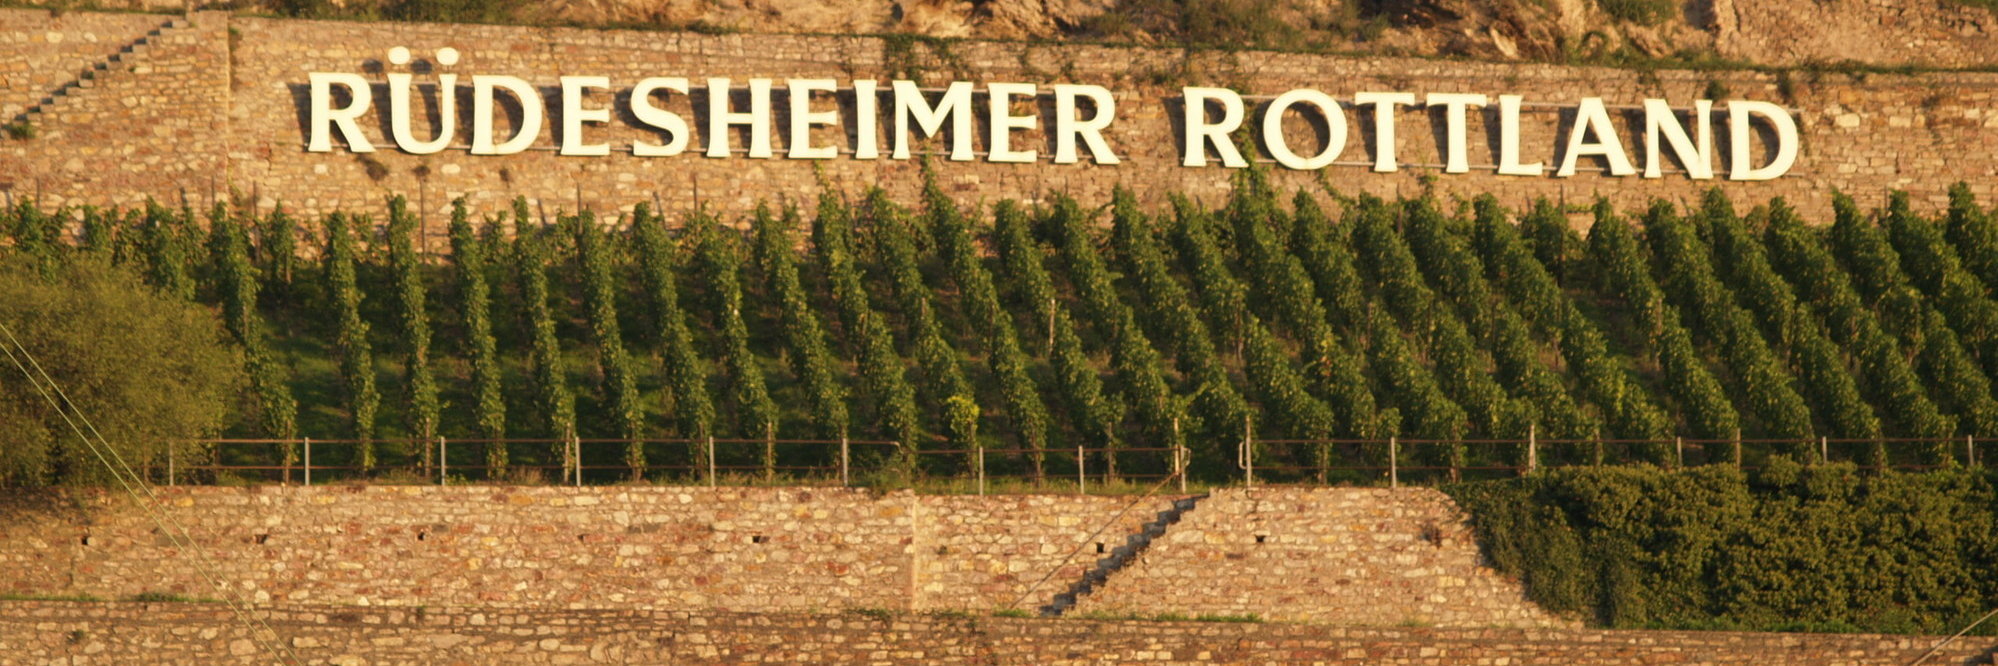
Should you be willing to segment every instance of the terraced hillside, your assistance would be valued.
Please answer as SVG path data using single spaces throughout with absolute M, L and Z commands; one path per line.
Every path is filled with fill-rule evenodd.
M 823 192 L 805 206 L 777 202 L 749 219 L 663 219 L 644 205 L 614 218 L 531 209 L 460 211 L 450 222 L 451 248 L 418 246 L 425 225 L 401 204 L 308 220 L 261 208 L 42 211 L 25 199 L 0 218 L 7 263 L 111 262 L 172 295 L 215 305 L 245 353 L 250 383 L 225 436 L 351 438 L 366 445 L 321 449 L 319 462 L 378 468 L 430 463 L 435 439 L 604 439 L 582 450 L 591 479 L 693 475 L 711 445 L 725 467 L 781 473 L 828 464 L 839 439 L 902 443 L 854 448 L 861 473 L 984 474 L 1076 478 L 1134 478 L 1167 475 L 1183 450 L 1194 478 L 1238 477 L 1244 437 L 1255 440 L 1257 474 L 1280 480 L 1373 480 L 1393 449 L 1405 475 L 1591 462 L 1716 463 L 1778 455 L 1934 466 L 1976 455 L 1976 440 L 1998 435 L 1998 404 L 1989 378 L 1998 371 L 1998 226 L 1961 187 L 1940 220 L 1912 214 L 1903 196 L 1870 213 L 1841 198 L 1835 220 L 1802 220 L 1778 199 L 1741 211 L 1716 190 L 1695 206 L 1623 211 L 1543 203 L 1517 212 L 1488 201 L 1350 199 L 1332 191 L 1276 192 L 1250 171 L 1223 203 L 1178 199 L 1168 210 L 1142 210 L 1127 197 L 958 207 L 933 183 L 922 201 L 892 201 L 880 193 Z M 554 461 L 557 446 L 518 442 L 451 448 L 446 463 L 472 478 Z M 284 447 L 226 447 L 223 462 L 273 465 Z

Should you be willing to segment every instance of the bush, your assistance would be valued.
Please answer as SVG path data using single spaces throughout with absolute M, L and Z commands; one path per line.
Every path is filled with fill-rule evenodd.
M 1529 598 L 1552 611 L 1577 614 L 1605 626 L 1629 628 L 1862 631 L 1939 633 L 1960 628 L 1998 602 L 1998 510 L 1990 471 L 1864 474 L 1847 464 L 1804 467 L 1779 457 L 1752 475 L 1727 465 L 1668 471 L 1655 468 L 1571 468 L 1518 480 L 1460 484 L 1444 488 L 1470 513 L 1488 558 L 1499 570 L 1524 580 Z
M 1669 19 L 1677 8 L 1678 3 L 1673 0 L 1599 0 L 1600 7 L 1608 14 L 1617 19 L 1647 25 L 1657 24 Z
M 167 443 L 214 434 L 224 422 L 226 410 L 242 384 L 242 362 L 214 312 L 148 288 L 138 274 L 97 261 L 77 261 L 52 271 L 44 280 L 29 259 L 0 257 L 0 317 L 40 369 L 54 379 L 124 461 L 135 467 L 165 456 Z M 8 361 L 0 364 L 0 443 L 0 486 L 93 485 L 111 480 L 108 471 Z

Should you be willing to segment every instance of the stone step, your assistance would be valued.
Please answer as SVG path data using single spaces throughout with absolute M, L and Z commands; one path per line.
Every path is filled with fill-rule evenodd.
M 147 54 L 151 49 L 152 42 L 170 30 L 187 27 L 192 23 L 185 18 L 174 18 L 120 48 L 104 59 L 94 63 L 78 74 L 76 79 L 60 87 L 18 116 L 17 120 L 33 124 L 38 123 L 65 100 L 71 98 L 72 94 L 99 87 L 101 76 L 131 70 L 134 66 L 131 61 Z

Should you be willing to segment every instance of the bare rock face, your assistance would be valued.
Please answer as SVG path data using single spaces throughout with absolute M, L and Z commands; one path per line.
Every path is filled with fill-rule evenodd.
M 1086 38 L 1160 45 L 1191 43 L 1219 47 L 1255 47 L 1533 61 L 1586 61 L 1612 55 L 1659 57 L 1702 54 L 1774 67 L 1847 61 L 1884 66 L 1964 67 L 1998 65 L 1998 14 L 1962 0 L 1683 0 L 1670 15 L 1650 25 L 1617 19 L 1602 9 L 1602 0 L 935 0 L 561 0 L 519 0 L 514 18 L 518 21 L 778 33 L 909 33 L 941 38 L 1040 39 Z M 169 11 L 202 6 L 272 11 L 277 0 L 97 0 L 98 6 Z M 381 8 L 390 0 L 329 0 L 336 8 Z M 74 0 L 47 0 L 52 8 L 72 4 Z

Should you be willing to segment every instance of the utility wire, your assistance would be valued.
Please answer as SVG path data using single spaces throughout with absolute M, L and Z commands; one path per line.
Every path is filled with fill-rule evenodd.
M 244 625 L 250 628 L 250 638 L 283 662 L 303 664 L 269 624 L 239 603 L 212 572 L 213 565 L 195 544 L 190 532 L 160 508 L 161 502 L 143 478 L 137 475 L 47 372 L 4 322 L 0 322 L 0 332 L 7 336 L 8 345 L 0 345 L 0 350 L 49 404 L 106 468 L 126 493 L 132 497 L 177 548 L 194 556 L 198 560 L 196 570 Z M 76 420 L 82 420 L 84 427 L 78 428 Z M 75 411 L 75 419 L 71 419 L 70 411 Z

